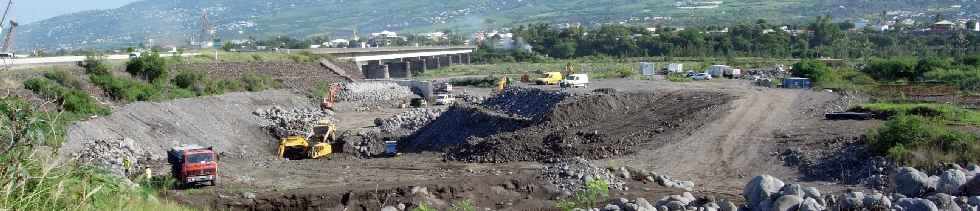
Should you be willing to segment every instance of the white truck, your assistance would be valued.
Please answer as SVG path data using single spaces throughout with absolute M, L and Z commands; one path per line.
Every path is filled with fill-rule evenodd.
M 589 78 L 587 74 L 572 74 L 560 82 L 560 86 L 563 87 L 573 87 L 571 88 L 580 87 L 587 87 L 587 86 L 589 82 Z

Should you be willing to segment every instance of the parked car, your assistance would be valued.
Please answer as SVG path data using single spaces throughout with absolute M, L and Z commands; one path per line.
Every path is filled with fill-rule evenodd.
M 451 95 L 447 94 L 437 94 L 436 97 L 435 101 L 435 105 L 448 105 L 453 104 L 455 100 Z
M 711 80 L 712 78 L 712 76 L 710 74 L 706 73 L 699 73 L 695 75 L 690 77 L 691 79 L 696 80 Z
M 570 87 L 574 88 L 579 87 L 587 87 L 588 83 L 589 83 L 589 79 L 587 74 L 571 74 L 566 79 L 561 81 L 560 84 L 561 87 Z

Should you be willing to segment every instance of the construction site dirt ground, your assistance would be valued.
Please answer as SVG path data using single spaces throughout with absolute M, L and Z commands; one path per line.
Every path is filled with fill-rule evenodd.
M 190 206 L 212 209 L 300 210 L 322 210 L 349 209 L 378 210 L 382 207 L 402 203 L 410 206 L 424 199 L 437 207 L 444 207 L 453 202 L 469 199 L 478 207 L 499 210 L 521 210 L 554 207 L 554 201 L 559 195 L 553 186 L 540 178 L 544 164 L 537 162 L 474 163 L 445 160 L 443 154 L 437 152 L 405 153 L 395 157 L 364 159 L 352 159 L 336 156 L 325 159 L 290 161 L 276 158 L 272 151 L 274 140 L 268 135 L 266 146 L 248 146 L 252 148 L 267 147 L 269 152 L 261 156 L 221 156 L 219 186 L 167 191 L 165 197 Z M 766 174 L 782 178 L 803 178 L 799 170 L 784 163 L 778 153 L 790 148 L 821 148 L 826 140 L 858 137 L 870 128 L 879 125 L 880 121 L 825 121 L 822 113 L 847 109 L 847 102 L 837 93 L 755 87 L 747 81 L 732 80 L 680 83 L 662 81 L 617 79 L 596 81 L 587 88 L 574 89 L 569 92 L 582 94 L 603 88 L 614 88 L 623 92 L 650 92 L 659 94 L 721 93 L 732 96 L 732 101 L 719 103 L 720 109 L 716 109 L 701 122 L 691 123 L 699 126 L 681 134 L 673 134 L 661 141 L 645 142 L 632 146 L 631 153 L 592 161 L 599 166 L 615 168 L 625 166 L 650 170 L 676 179 L 693 181 L 696 185 L 695 195 L 715 197 L 741 202 L 741 191 L 752 176 Z M 655 199 L 684 191 L 636 181 L 627 181 L 628 190 L 611 190 L 611 197 Z M 347 129 L 372 126 L 375 118 L 385 117 L 400 113 L 402 109 L 386 109 L 381 111 L 338 113 L 338 119 L 349 124 L 340 128 Z M 826 180 L 790 180 L 830 191 L 861 187 L 841 184 Z M 412 187 L 426 187 L 426 198 L 419 199 Z M 677 107 L 696 107 L 677 100 Z M 468 88 L 477 93 L 489 93 L 486 89 Z M 554 90 L 558 88 L 549 86 L 537 88 Z

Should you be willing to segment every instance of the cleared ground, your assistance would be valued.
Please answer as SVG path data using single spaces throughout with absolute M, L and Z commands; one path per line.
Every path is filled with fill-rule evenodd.
M 522 145 L 515 149 L 534 149 L 533 142 L 548 139 L 540 136 L 522 135 L 555 133 L 582 134 L 574 131 L 589 129 L 611 140 L 631 139 L 635 141 L 621 142 L 582 142 L 580 147 L 572 147 L 587 154 L 592 146 L 609 156 L 594 161 L 597 165 L 613 167 L 628 166 L 648 169 L 678 179 L 694 181 L 698 186 L 696 195 L 707 195 L 737 200 L 744 185 L 751 177 L 760 174 L 769 174 L 784 178 L 800 178 L 800 173 L 793 167 L 786 167 L 777 155 L 783 149 L 795 147 L 820 148 L 819 142 L 832 138 L 858 136 L 877 122 L 827 121 L 821 118 L 823 112 L 843 109 L 845 103 L 838 94 L 797 90 L 784 90 L 753 87 L 746 81 L 725 80 L 686 83 L 634 80 L 605 80 L 596 82 L 587 89 L 577 89 L 569 91 L 581 96 L 598 88 L 616 88 L 622 92 L 654 93 L 653 97 L 637 97 L 639 104 L 636 108 L 597 110 L 604 106 L 631 105 L 610 103 L 576 107 L 587 110 L 562 110 L 581 114 L 554 118 L 587 123 L 567 124 L 546 123 L 525 129 L 536 133 L 517 132 L 509 136 L 521 136 L 510 142 L 501 142 L 497 146 Z M 540 179 L 542 164 L 535 162 L 513 161 L 499 164 L 446 161 L 440 152 L 407 153 L 393 158 L 355 159 L 340 156 L 317 160 L 288 161 L 276 158 L 271 151 L 274 141 L 269 135 L 242 136 L 246 140 L 226 140 L 228 145 L 218 150 L 226 154 L 221 162 L 220 186 L 167 192 L 166 197 L 201 208 L 277 210 L 333 210 L 343 208 L 362 210 L 379 210 L 382 206 L 403 203 L 410 206 L 422 199 L 443 208 L 453 201 L 469 199 L 482 208 L 517 210 L 553 207 L 553 201 L 558 195 L 551 186 Z M 613 197 L 645 197 L 652 199 L 681 191 L 637 182 L 628 182 L 629 191 L 613 191 Z M 367 127 L 374 118 L 390 116 L 400 111 L 396 109 L 362 113 L 339 113 L 340 121 L 352 123 L 345 128 Z M 661 121 L 685 125 L 676 129 L 657 132 Z M 846 187 L 824 181 L 807 182 L 834 190 Z M 219 103 L 190 109 L 226 108 L 227 104 Z M 234 147 L 271 149 L 239 153 Z M 428 194 L 417 194 L 411 189 L 416 186 L 426 187 Z M 178 119 L 182 126 L 206 123 Z M 607 150 L 601 145 L 611 143 L 622 150 Z M 245 105 L 239 111 L 273 104 Z M 282 93 L 286 99 L 301 99 L 300 95 Z M 132 117 L 112 117 L 121 115 L 118 111 L 107 119 L 132 119 Z M 236 127 L 258 127 L 247 122 L 239 122 Z M 588 116 L 607 113 L 625 112 L 618 115 L 604 115 L 594 118 Z M 570 156 L 575 151 L 564 151 L 553 156 Z M 161 131 L 159 138 L 166 139 L 168 131 Z M 141 121 L 145 124 L 166 124 L 153 121 Z M 221 114 L 202 114 L 198 118 Z M 119 125 L 116 130 L 123 130 L 127 125 Z M 557 126 L 562 129 L 549 129 L 545 127 Z M 718 96 L 731 96 L 730 101 Z M 252 115 L 245 111 L 239 115 Z

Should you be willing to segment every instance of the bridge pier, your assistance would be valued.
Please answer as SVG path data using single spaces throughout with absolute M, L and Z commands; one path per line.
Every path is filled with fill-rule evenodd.
M 452 65 L 451 58 L 451 56 L 445 55 L 443 56 L 437 56 L 439 62 L 438 62 L 440 67 L 447 67 Z
M 410 66 L 412 75 L 420 75 L 424 73 L 428 70 L 426 59 L 425 59 L 421 57 L 416 57 L 418 58 L 406 58 L 406 59 Z
M 432 56 L 430 57 L 426 57 L 424 60 L 426 63 L 428 69 L 437 69 L 441 68 L 441 63 L 439 62 L 439 58 L 436 56 Z
M 385 64 L 378 60 L 368 61 L 368 64 L 363 66 L 364 74 L 366 79 L 390 79 L 389 65 Z
M 410 62 L 406 61 L 402 62 L 397 62 L 387 63 L 391 79 L 392 78 L 408 78 L 412 77 L 412 70 L 410 64 Z
M 471 64 L 471 54 L 469 53 L 463 53 L 465 54 L 461 54 L 461 60 L 462 64 L 467 65 Z

